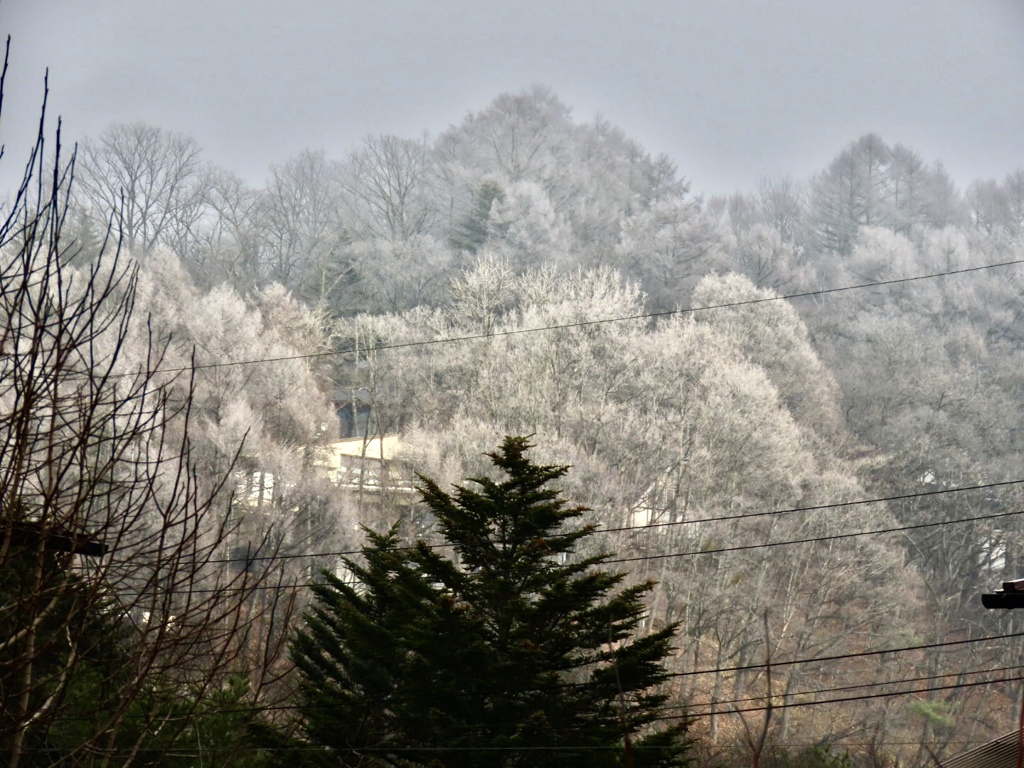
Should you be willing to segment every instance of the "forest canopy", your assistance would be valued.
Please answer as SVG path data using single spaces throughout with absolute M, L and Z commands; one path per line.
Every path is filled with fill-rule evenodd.
M 194 510 L 203 510 L 205 554 L 182 583 L 255 578 L 233 605 L 246 627 L 207 668 L 196 644 L 193 706 L 184 715 L 139 679 L 130 682 L 148 718 L 176 723 L 182 739 L 208 734 L 192 717 L 218 700 L 228 711 L 277 712 L 270 725 L 302 734 L 293 669 L 282 654 L 314 573 L 368 569 L 361 524 L 374 530 L 377 549 L 442 539 L 445 519 L 411 491 L 417 472 L 435 478 L 437 494 L 487 470 L 486 452 L 506 435 L 528 435 L 544 466 L 572 465 L 563 486 L 595 533 L 564 556 L 621 566 L 626 590 L 652 582 L 637 638 L 680 627 L 660 697 L 692 716 L 693 759 L 727 764 L 832 765 L 845 752 L 862 763 L 920 765 L 1010 728 L 1019 686 L 1007 681 L 1021 648 L 1013 617 L 982 611 L 978 594 L 1020 573 L 1023 328 L 1024 168 L 959 189 L 940 164 L 871 133 L 854 140 L 810 179 L 774 178 L 725 198 L 702 198 L 666 156 L 652 153 L 604 120 L 582 121 L 548 88 L 502 94 L 431 140 L 372 135 L 340 159 L 311 148 L 272 168 L 262 188 L 207 162 L 194 139 L 156 126 L 126 123 L 80 142 L 74 166 L 62 165 L 35 214 L 21 195 L 8 198 L 3 244 L 0 415 L 8 462 L 25 429 L 24 389 L 12 385 L 19 359 L 6 351 L 35 321 L 24 320 L 36 284 L 18 288 L 19 262 L 65 286 L 56 306 L 76 306 L 78 287 L 115 298 L 82 363 L 113 394 L 134 370 L 155 387 L 127 399 L 159 415 L 161 430 L 132 439 L 172 461 Z M 7 730 L 23 745 L 76 657 L 49 627 L 54 667 Z M 63 510 L 40 482 L 3 485 L 5 526 L 38 493 Z M 147 639 L 184 620 L 165 591 L 167 601 L 146 616 Z M 94 589 L 88 612 L 72 615 L 92 638 L 107 598 Z M 70 410 L 65 429 L 91 447 L 87 422 L 88 413 Z M 60 231 L 57 239 L 31 240 L 41 210 Z M 28 598 L 3 593 L 0 611 L 19 611 Z M 175 493 L 154 478 L 153 509 Z M 98 494 L 79 476 L 61 492 Z M 149 732 L 124 728 L 133 745 L 148 744 Z M 86 586 L 60 576 L 68 600 Z M 74 402 L 58 368 L 54 392 Z M 88 744 L 110 736 L 98 723 Z

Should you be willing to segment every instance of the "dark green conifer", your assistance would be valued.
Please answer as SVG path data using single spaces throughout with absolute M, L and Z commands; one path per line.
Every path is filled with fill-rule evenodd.
M 488 177 L 482 181 L 474 193 L 471 207 L 453 229 L 449 239 L 453 248 L 473 254 L 477 253 L 488 238 L 492 205 L 494 201 L 504 199 L 505 193 L 500 183 Z
M 308 738 L 336 765 L 505 766 L 670 766 L 684 763 L 685 723 L 660 709 L 667 698 L 655 688 L 666 679 L 664 664 L 676 626 L 637 638 L 634 634 L 645 612 L 642 600 L 651 584 L 620 588 L 624 575 L 599 569 L 607 555 L 576 560 L 571 556 L 577 542 L 593 533 L 591 526 L 573 526 L 585 509 L 568 505 L 551 483 L 566 474 L 567 467 L 535 465 L 526 455 L 530 446 L 525 438 L 510 438 L 490 457 L 506 479 L 473 478 L 476 488 L 457 487 L 451 495 L 424 477 L 421 490 L 450 548 L 401 548 L 395 532 L 371 536 L 362 563 L 348 562 L 359 584 L 348 584 L 329 574 L 315 589 L 316 603 L 293 642 L 293 656 L 303 678 L 301 706 Z

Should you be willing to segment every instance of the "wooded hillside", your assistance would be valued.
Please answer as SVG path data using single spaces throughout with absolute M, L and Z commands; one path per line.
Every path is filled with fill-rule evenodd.
M 264 606 L 260 628 L 241 641 L 256 703 L 288 701 L 287 663 L 274 653 L 317 565 L 331 567 L 361 543 L 360 522 L 382 530 L 400 518 L 406 535 L 433 541 L 437 523 L 422 503 L 376 501 L 371 509 L 334 487 L 312 458 L 338 432 L 336 409 L 347 398 L 367 405 L 366 437 L 400 434 L 403 466 L 447 486 L 485 471 L 488 452 L 506 435 L 530 435 L 540 461 L 572 467 L 559 486 L 597 528 L 577 556 L 609 552 L 634 584 L 654 579 L 642 633 L 680 622 L 665 711 L 691 715 L 696 757 L 709 764 L 833 765 L 844 750 L 863 765 L 923 765 L 1013 728 L 1021 692 L 1019 619 L 980 608 L 980 593 L 1019 576 L 1024 550 L 1024 419 L 1017 399 L 1024 390 L 1024 168 L 959 190 L 939 164 L 872 134 L 857 138 L 811 179 L 775 178 L 727 198 L 702 198 L 669 158 L 651 153 L 607 122 L 579 122 L 554 93 L 536 87 L 500 96 L 432 140 L 373 135 L 341 159 L 311 149 L 272 169 L 262 189 L 205 162 L 195 141 L 152 125 L 119 125 L 80 144 L 72 184 L 57 180 L 53 200 L 70 193 L 60 258 L 79 276 L 98 258 L 111 214 L 126 257 L 140 265 L 117 371 L 152 362 L 154 341 L 161 352 L 154 371 L 189 369 L 190 464 L 204 479 L 230 474 L 240 528 L 222 528 L 223 551 L 244 565 L 266 554 L 290 607 Z M 17 232 L 5 241 L 3 270 L 10 271 Z M 180 381 L 167 379 L 168 397 L 185 397 Z

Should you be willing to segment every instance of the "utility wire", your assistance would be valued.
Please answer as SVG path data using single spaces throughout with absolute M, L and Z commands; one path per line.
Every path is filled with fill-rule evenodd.
M 1021 670 L 1019 665 L 1004 667 L 959 671 L 947 673 L 839 686 L 827 688 L 812 689 L 781 694 L 775 694 L 772 698 L 779 698 L 784 695 L 788 698 L 792 697 L 815 696 L 827 693 L 834 693 L 869 688 L 879 688 L 887 686 L 939 680 L 944 678 L 1002 673 Z M 728 700 L 724 700 L 683 704 L 659 707 L 656 711 L 685 710 L 688 714 L 695 707 L 709 707 L 713 709 L 722 706 L 729 706 L 765 700 L 765 695 Z
M 866 651 L 772 662 L 766 663 L 696 670 L 668 674 L 667 677 L 685 677 L 697 675 L 756 670 L 771 667 L 777 667 L 827 662 L 916 651 L 955 647 L 998 640 L 1003 640 L 1024 637 L 1024 631 L 977 638 L 912 645 Z
M 1009 512 L 995 513 L 959 519 L 917 524 L 865 531 L 861 531 L 806 538 L 728 547 L 711 548 L 670 553 L 657 553 L 628 557 L 610 558 L 599 561 L 598 565 L 617 564 L 662 559 L 703 556 L 733 552 L 803 544 L 816 543 L 876 535 L 880 535 L 995 519 L 1024 514 L 1024 509 Z M 189 590 L 189 594 L 229 594 L 235 592 L 251 592 L 287 589 L 301 589 L 310 587 L 317 582 L 297 582 L 287 584 L 255 585 L 248 587 L 230 587 Z M 236 559 L 211 560 L 205 562 L 221 564 L 225 563 L 248 564 L 255 558 L 240 557 Z M 434 545 L 432 548 L 451 547 L 451 544 Z M 83 566 L 82 570 L 88 570 L 88 566 Z
M 863 531 L 858 531 L 821 536 L 718 548 L 710 548 L 669 553 L 655 553 L 630 557 L 608 558 L 600 561 L 599 565 L 613 564 L 661 559 L 703 556 L 734 552 L 830 541 L 876 535 L 880 535 L 996 519 L 1024 514 L 1024 509 L 977 516 Z M 308 557 L 330 557 L 362 554 L 360 550 L 303 554 L 212 559 L 204 562 L 211 564 L 248 564 L 258 561 L 272 561 Z M 255 586 L 250 589 L 300 588 L 310 586 L 311 582 L 267 586 Z M 451 543 L 427 546 L 432 549 L 451 548 Z M 409 551 L 417 547 L 407 546 L 396 549 L 400 551 Z M 86 571 L 89 566 L 82 566 Z
M 825 688 L 805 690 L 786 694 L 787 697 L 811 696 L 855 690 L 930 681 L 965 675 L 993 674 L 1020 670 L 1019 666 L 963 671 Z M 715 708 L 762 701 L 766 700 L 764 695 L 727 700 L 666 705 L 651 708 L 645 711 L 668 713 L 670 711 L 680 711 L 681 715 L 669 716 L 674 719 L 683 716 L 704 716 L 712 712 L 694 714 L 692 710 L 696 708 L 710 708 L 716 713 L 728 713 L 732 710 L 720 710 Z M 216 715 L 276 712 L 293 712 L 305 709 L 328 709 L 333 706 L 328 703 L 313 706 L 308 704 L 304 707 L 297 704 L 279 704 L 259 705 L 255 703 L 248 706 L 234 706 L 214 709 Z M 91 722 L 94 718 L 89 715 L 56 718 L 54 722 L 66 723 L 80 721 Z M 133 719 L 142 719 L 150 716 L 144 713 L 129 713 L 124 716 Z M 175 720 L 188 720 L 198 713 L 175 716 Z M 510 725 L 512 721 L 499 721 L 489 723 L 493 725 Z M 987 682 L 1003 682 L 1002 678 L 991 681 L 978 681 L 977 685 Z M 780 694 L 772 698 L 780 698 Z
M 215 362 L 175 368 L 157 368 L 149 373 L 174 374 L 202 370 L 293 361 L 340 357 L 358 352 L 378 352 L 513 336 L 587 327 L 623 322 L 654 319 L 664 317 L 748 306 L 778 301 L 784 301 L 901 284 L 971 273 L 1024 264 L 1024 259 L 1014 259 L 1001 262 L 934 273 L 794 293 L 777 296 L 771 296 L 726 303 L 580 321 L 576 322 L 447 337 L 425 340 L 373 345 L 361 349 L 354 347 L 338 350 L 232 361 Z M 121 376 L 139 375 L 126 373 Z
M 560 745 L 532 745 L 528 746 L 404 747 L 397 746 L 383 747 L 362 747 L 351 751 L 370 753 L 447 752 L 512 752 L 525 751 L 529 752 L 590 751 L 622 750 L 622 745 L 586 746 Z M 945 685 L 930 686 L 899 691 L 892 691 L 811 701 L 771 703 L 772 710 L 854 702 L 938 692 L 1002 683 L 1018 682 L 1024 678 L 1019 675 L 988 680 Z M 284 747 L 278 746 L 270 748 L 251 746 L 235 747 L 235 751 L 266 751 L 275 753 L 290 752 L 325 751 L 322 747 L 310 745 L 295 745 Z M 730 708 L 715 713 L 725 715 L 767 711 L 766 705 L 757 707 Z M 677 721 L 684 717 L 702 716 L 688 713 L 684 715 L 673 715 L 654 718 L 651 722 Z M 674 744 L 666 746 L 657 748 L 676 748 Z M 194 754 L 185 750 L 181 754 Z
M 606 528 L 602 527 L 593 529 L 592 535 L 628 532 L 641 532 L 679 526 L 746 519 L 844 508 L 854 506 L 899 501 L 1024 484 L 1024 479 L 1015 479 L 984 484 L 885 496 L 831 503 L 710 517 L 691 518 L 634 526 L 625 526 Z M 242 558 L 209 560 L 208 563 L 230 563 L 242 560 L 248 563 L 305 558 L 351 556 L 361 554 L 362 549 L 334 551 L 299 553 L 287 553 L 275 555 L 258 555 Z M 432 549 L 451 548 L 451 544 L 427 545 Z M 397 551 L 412 551 L 416 546 L 399 547 Z M 756 546 L 775 546 L 775 544 L 752 545 Z M 959 521 L 945 521 L 954 523 Z
M 655 523 L 639 526 L 625 526 L 614 528 L 598 528 L 593 533 L 608 533 L 647 530 L 683 525 L 736 520 L 769 516 L 778 516 L 802 512 L 828 510 L 860 505 L 908 500 L 948 494 L 1017 485 L 1024 483 L 1024 478 L 984 484 L 893 495 L 807 506 L 784 508 L 769 511 L 751 512 L 700 518 L 692 518 Z
M 784 709 L 861 701 L 951 690 L 1003 683 L 1011 683 L 1021 681 L 1024 677 L 1018 675 L 982 681 L 976 681 L 945 685 L 938 685 L 899 691 L 875 693 L 810 701 L 772 703 L 772 710 Z M 734 708 L 722 711 L 716 714 L 725 714 L 766 711 L 768 706 L 758 707 Z
M 575 746 L 565 745 L 529 747 L 393 747 L 353 748 L 349 750 L 330 750 L 319 745 L 305 744 L 265 747 L 250 744 L 218 748 L 212 747 L 208 749 L 172 747 L 167 748 L 149 747 L 95 748 L 92 753 L 99 756 L 108 755 L 113 757 L 130 752 L 134 754 L 158 754 L 168 757 L 192 758 L 201 757 L 213 758 L 219 755 L 235 755 L 241 753 L 261 752 L 271 754 L 295 754 L 316 753 L 322 756 L 342 754 L 349 751 L 353 754 L 421 751 L 426 752 L 458 752 L 495 750 L 518 751 L 585 751 L 607 750 L 623 751 L 623 746 Z M 921 741 L 893 741 L 847 742 L 841 739 L 835 742 L 824 742 L 840 749 L 862 747 L 920 746 Z M 820 741 L 812 742 L 798 742 L 772 743 L 768 746 L 774 749 L 796 747 L 820 747 L 825 745 Z M 25 754 L 67 754 L 73 750 L 56 747 L 37 747 Z M 957 745 L 983 745 L 991 742 L 975 740 L 953 740 L 941 742 L 946 746 Z M 674 745 L 642 747 L 646 752 L 657 749 L 676 749 Z M 717 745 L 717 749 L 739 749 Z
M 774 542 L 686 551 L 673 553 L 664 553 L 603 560 L 602 564 L 622 563 L 681 557 L 690 557 L 766 548 L 832 541 L 867 536 L 903 532 L 914 530 L 995 519 L 1022 514 L 1024 509 L 1009 512 L 995 513 L 959 519 L 917 524 L 865 531 L 852 532 L 800 539 L 793 539 Z

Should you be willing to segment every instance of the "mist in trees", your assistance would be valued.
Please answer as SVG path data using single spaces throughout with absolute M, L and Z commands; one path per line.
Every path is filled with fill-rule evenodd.
M 259 632 L 259 624 L 290 612 L 295 600 L 285 590 L 255 601 L 258 592 L 278 580 L 280 567 L 271 557 L 248 570 L 230 567 L 230 543 L 242 529 L 234 520 L 230 489 L 234 485 L 233 464 L 242 444 L 236 442 L 220 465 L 207 464 L 196 436 L 202 418 L 196 411 L 199 385 L 194 364 L 174 368 L 172 344 L 136 313 L 143 279 L 125 251 L 109 244 L 91 255 L 63 237 L 67 188 L 74 183 L 74 159 L 61 156 L 59 135 L 52 158 L 45 156 L 42 127 L 21 193 L 5 211 L 0 231 L 0 487 L 0 614 L 4 628 L 2 641 L 0 747 L 7 765 L 128 764 L 140 754 L 155 762 L 199 733 L 200 713 L 229 708 L 242 731 L 215 746 L 226 761 L 253 714 L 256 700 L 276 674 L 271 667 L 283 640 Z M 271 553 L 280 549 L 269 527 L 250 537 L 252 549 Z
M 64 156 L 59 129 L 50 152 L 44 114 L 19 192 L 5 203 L 0 224 L 0 529 L 0 748 L 9 766 L 172 764 L 182 758 L 253 766 L 263 759 L 247 746 L 248 730 L 266 706 L 289 695 L 284 652 L 290 620 L 304 604 L 300 574 L 286 556 L 317 544 L 338 547 L 346 513 L 311 464 L 326 416 L 325 373 L 302 356 L 327 349 L 326 322 L 279 285 L 269 283 L 244 299 L 225 283 L 209 291 L 196 286 L 172 248 L 192 260 L 209 242 L 196 237 L 204 191 L 197 147 L 187 139 L 143 126 L 119 127 L 99 143 Z M 277 357 L 279 364 L 254 376 L 253 363 Z M 223 189 L 239 189 L 228 176 L 220 176 Z M 91 230 L 106 217 L 113 231 Z M 78 169 L 91 183 L 78 192 Z
M 886 744 L 917 740 L 947 754 L 958 740 L 986 738 L 1011 725 L 999 712 L 1018 693 L 979 672 L 1013 665 L 1021 648 L 1004 642 L 824 663 L 800 660 L 1002 634 L 1019 628 L 1013 617 L 984 613 L 976 594 L 1021 573 L 1020 487 L 963 488 L 1019 480 L 1022 311 L 1019 270 L 1024 230 L 1024 171 L 958 188 L 940 163 L 872 133 L 855 139 L 811 178 L 774 177 L 726 198 L 704 199 L 666 157 L 651 153 L 604 120 L 579 121 L 554 92 L 540 86 L 499 96 L 432 139 L 371 135 L 338 159 L 312 147 L 271 168 L 261 186 L 208 163 L 194 140 L 154 126 L 122 124 L 82 141 L 64 209 L 57 197 L 15 200 L 4 241 L 5 312 L 12 320 L 3 344 L 5 420 L 32 465 L 4 490 L 5 522 L 38 502 L 54 513 L 53 534 L 78 520 L 76 506 L 46 495 L 46 472 L 89 477 L 87 510 L 111 492 L 98 462 L 122 406 L 149 425 L 123 448 L 151 482 L 145 451 L 163 444 L 161 476 L 176 478 L 142 506 L 176 510 L 163 497 L 188 499 L 208 560 L 191 569 L 216 587 L 272 577 L 297 587 L 358 544 L 358 523 L 399 524 L 398 535 L 437 540 L 437 518 L 423 503 L 379 504 L 371 514 L 335 486 L 317 457 L 336 430 L 338 393 L 358 393 L 374 435 L 401 435 L 396 472 L 425 472 L 444 488 L 487 470 L 485 454 L 506 434 L 530 434 L 540 461 L 573 467 L 564 484 L 599 530 L 575 554 L 620 553 L 629 583 L 656 582 L 640 634 L 680 621 L 682 648 L 671 660 L 670 704 L 691 708 L 697 740 L 743 764 L 799 741 L 872 744 L 909 764 L 928 765 L 928 753 Z M 265 632 L 236 655 L 247 664 L 210 664 L 200 690 L 260 703 L 264 681 L 285 702 L 295 679 L 277 655 L 304 589 L 275 604 L 262 589 L 232 603 Z M 9 728 L 24 744 L 48 719 L 47 700 L 59 689 L 76 716 L 86 681 L 122 659 L 128 640 L 76 649 L 45 621 L 40 641 L 57 650 Z M 54 605 L 89 638 L 134 636 L 89 580 L 57 570 L 63 596 Z M 91 447 L 58 451 L 71 464 L 46 470 L 42 422 L 59 414 L 66 423 L 51 433 Z M 63 366 L 32 382 L 62 404 L 17 410 L 38 370 L 59 357 Z M 902 679 L 915 694 L 826 704 L 848 689 L 888 693 Z M 189 616 L 151 582 L 154 615 Z M 99 330 L 49 334 L 66 317 L 87 317 Z M 102 402 L 91 438 L 74 432 L 91 417 L 78 403 Z M 5 349 L 34 335 L 39 362 Z M 61 240 L 40 240 L 59 210 Z M 89 392 L 74 382 L 86 369 L 99 384 Z M 227 678 L 243 666 L 256 686 Z M 44 294 L 61 312 L 43 313 Z M 155 618 L 141 634 L 159 636 Z

